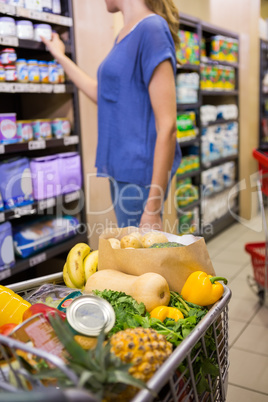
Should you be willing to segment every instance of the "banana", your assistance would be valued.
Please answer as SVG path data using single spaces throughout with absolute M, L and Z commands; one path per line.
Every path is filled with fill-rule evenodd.
M 69 251 L 66 262 L 68 275 L 71 281 L 77 288 L 81 288 L 84 286 L 85 282 L 85 275 L 83 262 L 85 258 L 90 252 L 90 246 L 85 243 L 78 243 Z
M 85 280 L 87 283 L 88 278 L 97 271 L 98 267 L 98 250 L 94 250 L 88 255 L 87 256 L 84 261 Z
M 63 270 L 63 279 L 66 286 L 70 288 L 76 288 L 76 287 L 72 282 L 69 276 L 67 269 L 67 265 L 65 262 Z

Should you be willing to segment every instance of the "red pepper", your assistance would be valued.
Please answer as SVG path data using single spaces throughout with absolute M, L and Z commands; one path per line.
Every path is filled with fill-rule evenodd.
M 0 334 L 8 336 L 10 332 L 12 332 L 15 327 L 16 329 L 17 324 L 13 323 L 8 323 L 6 324 L 5 324 L 1 326 L 0 327 Z
M 47 320 L 48 320 L 49 315 L 55 316 L 55 314 L 57 314 L 63 319 L 67 318 L 66 317 L 66 314 L 60 311 L 56 308 L 47 306 L 47 305 L 40 303 L 36 303 L 31 306 L 24 312 L 23 317 L 23 321 L 31 317 L 36 314 L 41 313 L 42 313 Z

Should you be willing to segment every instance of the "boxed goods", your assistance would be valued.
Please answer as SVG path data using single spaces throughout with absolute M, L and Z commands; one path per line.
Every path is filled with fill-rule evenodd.
M 8 209 L 17 207 L 25 205 L 33 202 L 33 192 L 30 169 L 29 159 L 25 157 L 21 158 L 19 157 L 17 158 L 13 158 L 5 161 L 0 164 L 0 174 L 1 178 L 0 185 L 0 189 L 2 196 L 5 208 Z
M 78 225 L 78 220 L 71 216 L 65 216 L 61 218 L 51 217 L 45 217 L 36 220 L 28 225 L 22 224 L 13 228 L 13 238 L 15 251 L 17 255 L 23 258 L 26 258 L 52 245 L 54 245 L 76 234 L 76 232 Z
M 0 225 L 0 271 L 1 271 L 14 265 L 15 263 L 14 250 L 13 246 L 12 229 L 10 222 L 6 222 Z
M 38 200 L 52 197 L 61 194 L 61 190 L 60 175 L 58 163 L 58 158 L 57 154 L 52 156 L 47 156 L 35 158 L 31 159 L 30 165 L 32 176 L 33 190 L 34 198 Z
M 17 134 L 16 117 L 16 113 L 2 113 L 4 114 L 0 114 L 0 143 L 7 144 L 15 143 L 19 141 L 18 135 Z
M 81 160 L 80 155 L 76 152 L 70 152 L 58 154 L 58 161 L 59 169 L 58 167 L 60 178 L 61 190 L 61 194 L 66 194 L 81 189 L 82 183 L 82 179 Z

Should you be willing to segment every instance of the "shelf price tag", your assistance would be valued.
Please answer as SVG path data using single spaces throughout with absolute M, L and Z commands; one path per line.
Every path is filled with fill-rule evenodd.
M 5 152 L 5 145 L 4 144 L 0 144 L 0 154 L 4 154 Z
M 66 91 L 66 86 L 63 84 L 54 84 L 54 93 L 65 93 Z
M 47 256 L 45 252 L 43 253 L 42 253 L 29 259 L 29 266 L 32 267 L 41 263 L 47 260 Z
M 14 93 L 15 91 L 15 84 L 11 83 L 0 83 L 0 92 L 10 93 Z
M 27 18 L 31 18 L 30 15 L 30 10 L 22 7 L 17 7 L 16 12 L 17 16 L 25 17 Z
M 0 272 L 0 280 L 3 280 L 11 276 L 11 269 L 6 269 Z
M 0 36 L 0 44 L 5 46 L 9 46 L 18 47 L 19 43 L 18 38 L 16 37 Z
M 53 198 L 51 198 L 44 200 L 39 201 L 38 205 L 40 210 L 44 210 L 55 206 L 56 204 L 56 200 L 53 196 Z
M 0 214 L 0 222 L 4 222 L 5 220 L 5 214 L 6 213 L 2 212 Z
M 14 85 L 14 90 L 15 92 L 19 92 L 23 93 L 25 92 L 29 92 L 29 88 L 28 84 L 21 83 L 17 83 L 15 84 Z
M 70 135 L 72 136 L 67 136 L 63 138 L 64 144 L 64 146 L 75 145 L 73 144 L 78 144 L 79 141 L 79 137 L 76 135 Z
M 41 139 L 42 140 L 29 141 L 28 144 L 28 150 L 34 150 L 45 149 L 46 147 L 46 141 Z
M 40 93 L 41 91 L 41 86 L 42 85 L 38 84 L 30 83 L 32 84 L 28 84 L 28 88 L 29 92 L 34 93 Z
M 80 199 L 80 192 L 79 190 L 74 192 L 73 192 L 66 195 L 65 196 L 64 201 L 65 203 L 69 203 L 73 201 L 75 201 L 79 199 Z
M 51 84 L 41 84 L 41 92 L 44 93 L 52 93 L 53 89 L 53 85 Z

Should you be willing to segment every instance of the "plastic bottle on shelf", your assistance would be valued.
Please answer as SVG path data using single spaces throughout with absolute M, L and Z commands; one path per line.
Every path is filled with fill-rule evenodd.
M 17 37 L 20 39 L 33 40 L 34 36 L 33 25 L 31 21 L 25 20 L 20 20 L 16 22 Z
M 14 65 L 6 65 L 5 68 L 5 81 L 9 82 L 13 82 L 17 81 L 17 77 L 16 66 Z
M 48 63 L 45 61 L 39 61 L 38 64 L 39 68 L 40 82 L 44 84 L 45 84 L 49 83 L 49 74 Z
M 3 36 L 16 36 L 16 26 L 14 18 L 10 17 L 0 17 L 0 35 Z
M 50 25 L 48 24 L 35 24 L 34 27 L 34 40 L 41 42 L 41 36 L 49 40 L 51 40 L 52 36 L 52 29 Z
M 59 82 L 59 75 L 57 65 L 55 62 L 52 61 L 48 63 L 49 77 L 49 83 L 54 84 L 58 84 Z

